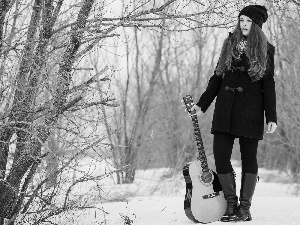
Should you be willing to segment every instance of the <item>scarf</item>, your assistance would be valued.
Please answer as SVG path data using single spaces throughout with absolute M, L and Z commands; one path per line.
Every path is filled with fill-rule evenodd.
M 259 66 L 257 61 L 252 61 L 254 62 L 250 62 L 250 69 L 248 69 L 248 74 L 252 81 L 253 82 L 257 81 L 263 78 L 264 74 L 265 73 L 259 73 Z M 241 56 L 244 52 L 246 55 L 245 50 L 247 46 L 247 40 L 242 39 L 238 44 L 237 44 L 234 50 L 235 57 L 237 60 L 241 60 Z
M 238 60 L 242 59 L 240 58 L 241 56 L 245 51 L 247 45 L 247 41 L 246 40 L 242 40 L 236 45 L 235 50 L 235 55 L 237 60 Z

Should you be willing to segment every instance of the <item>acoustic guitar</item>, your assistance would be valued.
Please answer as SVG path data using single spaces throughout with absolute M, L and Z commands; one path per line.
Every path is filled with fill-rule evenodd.
M 194 105 L 192 96 L 188 95 L 183 98 L 186 108 L 192 119 L 195 137 L 197 142 L 198 154 L 197 160 L 187 163 L 183 169 L 183 173 L 186 184 L 186 191 L 184 203 L 184 208 L 186 216 L 191 220 L 195 222 L 206 223 L 217 221 L 225 214 L 227 204 L 216 172 L 216 169 L 213 157 L 207 158 L 205 153 L 202 139 L 198 122 L 197 115 L 195 110 L 191 111 L 192 106 Z

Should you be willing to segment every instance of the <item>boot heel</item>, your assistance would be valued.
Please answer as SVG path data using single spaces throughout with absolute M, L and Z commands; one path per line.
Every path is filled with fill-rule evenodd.
M 250 212 L 249 213 L 248 218 L 244 221 L 251 221 L 252 219 Z

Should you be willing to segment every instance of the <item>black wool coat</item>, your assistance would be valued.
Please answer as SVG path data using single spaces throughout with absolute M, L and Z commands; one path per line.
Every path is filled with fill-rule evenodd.
M 267 68 L 264 77 L 260 80 L 253 82 L 252 81 L 248 74 L 249 65 L 247 62 L 247 58 L 244 52 L 241 56 L 241 61 L 233 60 L 231 70 L 225 71 L 225 76 L 217 76 L 216 73 L 211 77 L 205 92 L 201 96 L 199 100 L 196 104 L 205 112 L 217 96 L 212 123 L 211 133 L 217 131 L 230 133 L 236 136 L 242 136 L 254 138 L 261 140 L 263 139 L 264 125 L 264 115 L 265 113 L 266 123 L 271 122 L 277 123 L 276 104 L 275 82 L 274 79 L 274 57 L 275 47 L 268 43 L 267 58 Z

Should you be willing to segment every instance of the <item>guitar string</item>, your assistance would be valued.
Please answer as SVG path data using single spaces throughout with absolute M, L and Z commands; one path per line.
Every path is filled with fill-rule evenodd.
M 197 117 L 197 115 L 193 115 L 195 116 L 192 116 L 192 120 L 194 129 L 195 137 L 196 135 L 196 140 L 198 148 L 198 155 L 197 160 L 200 160 L 203 173 L 204 172 L 208 172 L 209 170 L 207 160 L 207 158 L 205 154 L 204 148 L 199 125 Z
M 196 113 L 192 114 L 192 113 L 188 107 L 188 104 L 186 100 L 188 99 L 190 100 L 190 104 L 192 105 L 194 104 L 192 96 L 186 96 L 186 98 L 184 98 L 184 101 L 188 110 L 191 115 L 192 120 L 194 129 L 194 133 L 195 133 L 198 150 L 198 155 L 197 160 L 200 160 L 203 173 L 204 172 L 209 172 L 209 169 L 206 156 L 205 154 L 204 147 L 202 139 L 199 125 Z

